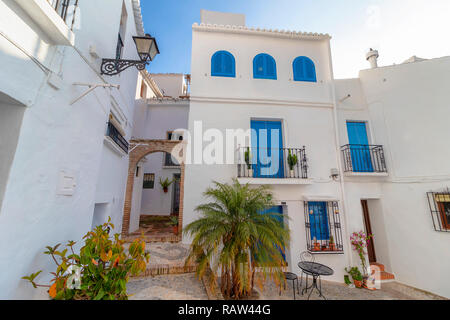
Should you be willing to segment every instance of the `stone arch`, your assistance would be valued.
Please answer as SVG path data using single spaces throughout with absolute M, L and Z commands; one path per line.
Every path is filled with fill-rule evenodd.
M 122 236 L 127 236 L 129 233 L 133 191 L 136 167 L 141 160 L 147 155 L 158 152 L 165 152 L 171 154 L 179 161 L 181 174 L 180 175 L 180 203 L 179 214 L 178 237 L 180 241 L 182 237 L 184 190 L 185 173 L 184 148 L 186 144 L 184 141 L 156 140 L 130 140 L 129 164 L 128 173 L 123 215 L 122 230 Z

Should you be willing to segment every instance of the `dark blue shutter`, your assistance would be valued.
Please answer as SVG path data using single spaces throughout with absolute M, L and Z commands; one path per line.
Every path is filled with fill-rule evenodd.
M 235 77 L 235 61 L 234 56 L 230 53 L 226 51 L 217 51 L 213 56 L 211 62 L 211 76 L 228 77 Z
M 308 205 L 309 211 L 309 215 L 311 240 L 314 240 L 315 237 L 317 241 L 318 240 L 329 240 L 330 236 L 329 230 L 327 208 L 327 202 L 309 202 Z
M 307 57 L 299 57 L 294 60 L 293 67 L 294 77 L 294 81 L 296 81 L 317 82 L 315 66 L 313 61 Z
M 274 59 L 274 58 L 267 54 L 259 54 L 254 58 L 253 62 L 254 76 L 255 79 L 271 79 L 275 80 L 277 79 L 276 70 L 276 63 Z

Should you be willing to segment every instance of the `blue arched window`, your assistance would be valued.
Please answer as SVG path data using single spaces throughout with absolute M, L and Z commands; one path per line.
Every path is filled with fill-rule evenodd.
M 259 54 L 254 58 L 253 63 L 253 75 L 255 79 L 269 79 L 276 80 L 277 78 L 276 64 L 275 60 L 272 56 L 262 53 L 264 54 Z
M 316 71 L 314 63 L 310 58 L 303 56 L 296 58 L 293 63 L 294 81 L 296 81 L 317 82 L 316 73 Z
M 230 52 L 226 51 L 218 51 L 212 56 L 211 63 L 211 76 L 226 77 L 235 77 L 236 74 L 235 69 L 235 58 Z

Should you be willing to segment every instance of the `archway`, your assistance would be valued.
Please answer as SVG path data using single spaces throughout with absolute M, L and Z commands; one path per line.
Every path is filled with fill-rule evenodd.
M 129 165 L 127 183 L 124 206 L 124 210 L 122 228 L 122 236 L 127 237 L 130 232 L 130 221 L 133 202 L 133 193 L 136 168 L 139 162 L 147 155 L 158 152 L 163 152 L 171 154 L 172 156 L 176 158 L 180 165 L 180 184 L 179 217 L 178 232 L 177 241 L 181 241 L 182 237 L 183 213 L 184 191 L 185 168 L 184 153 L 186 142 L 181 141 L 159 140 L 130 140 Z

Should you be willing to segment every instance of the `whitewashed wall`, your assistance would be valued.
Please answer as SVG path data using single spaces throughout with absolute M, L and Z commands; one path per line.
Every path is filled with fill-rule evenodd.
M 278 203 L 285 202 L 284 209 L 287 216 L 292 238 L 287 258 L 290 268 L 299 275 L 300 271 L 297 266 L 301 252 L 307 250 L 303 202 L 305 196 L 328 197 L 339 200 L 341 196 L 339 183 L 330 179 L 330 169 L 338 167 L 333 112 L 333 99 L 331 87 L 331 64 L 328 48 L 328 40 L 315 41 L 283 38 L 274 34 L 270 35 L 214 32 L 211 28 L 207 33 L 194 27 L 193 36 L 191 102 L 189 117 L 189 130 L 192 136 L 195 121 L 202 121 L 203 131 L 212 128 L 218 129 L 225 136 L 226 129 L 250 129 L 251 119 L 281 119 L 285 147 L 300 148 L 305 146 L 309 165 L 309 176 L 312 180 L 311 185 L 272 185 L 272 190 Z M 198 213 L 194 211 L 196 206 L 207 201 L 202 194 L 215 181 L 230 183 L 237 175 L 237 165 L 209 164 L 191 164 L 186 167 L 186 177 L 184 203 L 184 226 L 198 218 Z M 211 77 L 211 56 L 218 50 L 229 50 L 236 58 L 236 78 Z M 277 81 L 253 79 L 253 57 L 260 53 L 267 53 L 273 56 L 277 63 Z M 304 55 L 310 57 L 316 64 L 318 83 L 293 82 L 292 63 L 295 58 Z M 328 279 L 343 282 L 343 270 L 348 264 L 348 251 L 343 255 L 317 255 L 316 261 L 331 265 L 336 274 Z M 199 148 L 194 140 L 191 150 Z M 346 214 L 343 209 L 341 215 L 342 222 Z M 346 238 L 345 225 L 341 233 Z M 185 237 L 183 241 L 187 243 L 191 240 Z M 210 144 L 206 142 L 202 146 Z
M 101 59 L 89 55 L 89 46 L 94 45 L 100 58 L 114 58 L 122 6 L 122 1 L 80 1 L 78 25 L 74 30 L 74 47 L 56 45 L 46 32 L 35 24 L 16 1 L 6 0 L 0 3 L 0 57 L 3 66 L 0 71 L 0 92 L 26 105 L 13 163 L 10 170 L 0 214 L 0 248 L 2 255 L 0 262 L 0 298 L 38 298 L 47 296 L 44 291 L 35 290 L 20 277 L 41 269 L 45 275 L 40 277 L 39 282 L 49 281 L 48 272 L 54 271 L 54 264 L 43 252 L 46 246 L 80 239 L 91 228 L 95 204 L 104 204 L 116 224 L 116 230 L 120 232 L 128 158 L 103 143 L 110 109 L 118 116 L 127 134 L 126 139 L 131 137 L 132 114 L 136 89 L 137 69 L 130 69 L 115 78 L 99 75 Z M 131 0 L 125 0 L 128 17 L 124 56 L 132 60 L 138 57 L 131 37 L 137 33 Z M 70 101 L 82 94 L 87 88 L 74 86 L 75 82 L 96 84 L 107 83 L 121 84 L 121 90 L 98 89 L 71 106 Z M 59 175 L 62 170 L 73 177 L 76 184 L 72 196 L 58 194 Z M 98 12 L 102 12 L 102 19 L 98 18 Z

